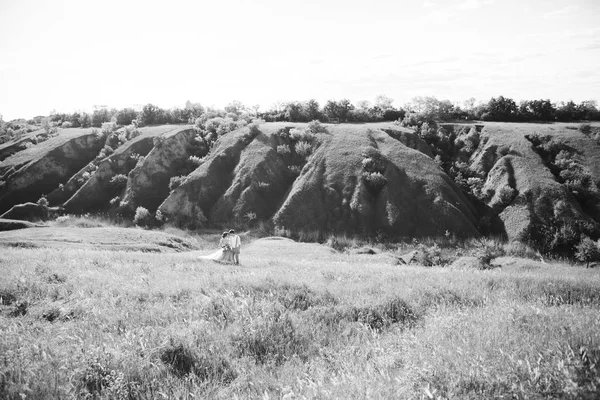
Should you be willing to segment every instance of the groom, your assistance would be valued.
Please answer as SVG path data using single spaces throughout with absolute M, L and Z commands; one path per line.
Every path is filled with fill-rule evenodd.
M 233 253 L 234 263 L 239 266 L 239 257 L 241 245 L 241 241 L 238 235 L 236 235 L 234 229 L 229 230 L 229 237 L 231 249 Z

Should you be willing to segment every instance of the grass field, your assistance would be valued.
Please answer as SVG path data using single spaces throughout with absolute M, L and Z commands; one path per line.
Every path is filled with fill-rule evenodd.
M 240 268 L 196 259 L 198 255 L 210 252 L 217 235 L 197 239 L 200 250 L 176 253 L 149 253 L 89 249 L 3 247 L 0 254 L 0 399 L 85 398 L 286 398 L 597 398 L 600 392 L 600 271 L 576 266 L 505 257 L 496 260 L 497 268 L 486 270 L 396 265 L 395 258 L 382 253 L 374 255 L 349 255 L 318 244 L 297 243 L 283 238 L 245 239 Z

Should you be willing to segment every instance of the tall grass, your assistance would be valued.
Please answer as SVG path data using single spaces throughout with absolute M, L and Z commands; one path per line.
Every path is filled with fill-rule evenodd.
M 397 266 L 337 252 L 312 260 L 289 254 L 245 254 L 243 268 L 197 261 L 192 254 L 156 254 L 93 251 L 2 249 L 0 263 L 0 398 L 12 399 L 83 398 L 251 398 L 579 398 L 599 395 L 600 315 L 600 278 L 595 270 L 554 263 L 542 264 L 522 260 L 495 270 L 454 270 L 439 267 Z

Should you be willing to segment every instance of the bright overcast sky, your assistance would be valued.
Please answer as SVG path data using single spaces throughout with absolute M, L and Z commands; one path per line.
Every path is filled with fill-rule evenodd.
M 95 105 L 122 107 L 153 103 L 163 107 L 184 106 L 186 100 L 221 107 L 233 99 L 267 108 L 277 101 L 317 99 L 322 103 L 328 99 L 373 100 L 376 95 L 385 94 L 401 105 L 416 96 L 433 96 L 458 102 L 471 97 L 485 101 L 500 94 L 517 100 L 547 98 L 553 101 L 600 99 L 600 0 L 427 0 L 423 1 L 377 0 L 224 0 L 170 1 L 0 0 L 0 112 L 6 120 L 47 114 L 52 110 L 62 111 L 89 110 Z

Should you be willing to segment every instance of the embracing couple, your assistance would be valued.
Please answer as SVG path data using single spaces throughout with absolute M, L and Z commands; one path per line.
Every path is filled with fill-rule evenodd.
M 235 231 L 232 229 L 227 232 L 223 232 L 221 240 L 219 241 L 219 245 L 220 249 L 216 252 L 206 256 L 200 256 L 199 259 L 204 259 L 223 262 L 239 265 L 239 257 L 241 245 L 241 241 L 238 235 L 235 234 Z

